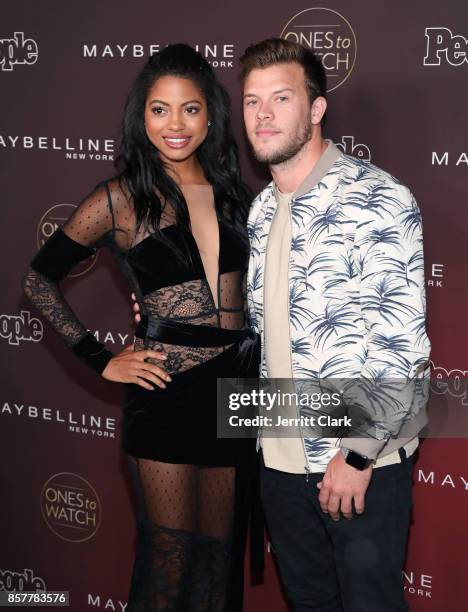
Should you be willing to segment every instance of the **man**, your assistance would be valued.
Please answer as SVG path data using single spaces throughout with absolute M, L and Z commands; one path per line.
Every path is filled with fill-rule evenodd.
M 325 379 L 329 376 L 347 381 L 373 381 L 384 376 L 407 382 L 426 376 L 430 345 L 425 330 L 425 304 L 421 222 L 418 208 L 409 190 L 384 171 L 346 155 L 322 136 L 322 125 L 327 107 L 325 70 L 312 52 L 294 43 L 271 38 L 248 48 L 241 59 L 244 89 L 243 104 L 246 131 L 257 160 L 268 164 L 274 180 L 254 200 L 248 220 L 251 251 L 248 279 L 248 302 L 251 324 L 262 337 L 261 376 L 277 379 Z M 261 438 L 263 461 L 261 471 L 262 499 L 285 590 L 296 611 L 394 612 L 407 609 L 403 595 L 402 573 L 410 515 L 412 460 L 424 418 L 423 411 L 413 419 L 411 401 L 402 401 L 397 412 L 378 421 L 368 413 L 375 436 L 344 438 Z

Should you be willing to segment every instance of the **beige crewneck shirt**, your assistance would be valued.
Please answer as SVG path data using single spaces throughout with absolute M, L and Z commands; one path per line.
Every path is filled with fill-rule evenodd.
M 292 231 L 291 226 L 290 203 L 293 193 L 284 194 L 275 187 L 275 195 L 277 202 L 277 208 L 271 224 L 267 245 L 264 278 L 264 326 L 265 354 L 268 378 L 285 379 L 292 380 L 292 369 L 290 343 L 290 327 L 288 315 L 289 283 L 288 266 Z M 277 438 L 262 436 L 261 441 L 265 464 L 269 467 L 291 473 L 305 473 L 306 458 L 299 430 L 295 432 L 291 428 L 289 432 L 297 437 L 285 437 Z M 295 391 L 286 381 L 282 382 L 281 391 L 286 393 Z M 282 415 L 295 417 L 295 413 L 288 415 L 282 409 Z

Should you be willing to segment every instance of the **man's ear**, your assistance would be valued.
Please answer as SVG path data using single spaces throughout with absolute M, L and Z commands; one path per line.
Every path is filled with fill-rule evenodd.
M 327 103 L 325 98 L 319 95 L 314 101 L 311 107 L 311 120 L 313 125 L 319 125 L 326 111 L 327 107 Z

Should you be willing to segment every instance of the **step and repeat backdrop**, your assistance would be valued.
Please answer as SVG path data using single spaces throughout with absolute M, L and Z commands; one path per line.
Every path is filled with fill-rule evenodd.
M 234 128 L 241 148 L 244 177 L 257 192 L 269 180 L 266 171 L 253 162 L 242 128 L 238 60 L 246 46 L 269 36 L 281 36 L 315 48 L 329 75 L 329 115 L 326 133 L 345 152 L 383 167 L 410 187 L 423 211 L 429 333 L 433 347 L 431 358 L 434 380 L 444 381 L 435 388 L 462 411 L 468 411 L 467 251 L 468 121 L 468 4 L 463 0 L 436 1 L 328 0 L 273 3 L 263 0 L 223 3 L 212 0 L 168 3 L 148 0 L 78 1 L 3 1 L 0 28 L 0 74 L 1 96 L 0 133 L 2 241 L 1 349 L 3 382 L 0 407 L 1 481 L 0 590 L 70 590 L 72 612 L 100 609 L 125 611 L 135 543 L 134 499 L 125 457 L 120 449 L 121 387 L 102 380 L 75 358 L 21 293 L 21 279 L 33 254 L 99 180 L 113 175 L 113 162 L 118 152 L 120 118 L 128 88 L 147 57 L 172 42 L 188 42 L 207 58 L 232 96 Z M 420 449 L 414 471 L 414 506 L 404 583 L 411 612 L 465 611 L 468 605 L 467 548 L 468 445 L 461 432 L 457 438 L 425 440 Z M 115 353 L 134 341 L 129 290 L 108 253 L 103 250 L 72 273 L 62 287 L 79 318 Z M 273 555 L 266 549 L 265 583 L 246 587 L 246 611 L 266 606 L 273 612 L 286 611 Z

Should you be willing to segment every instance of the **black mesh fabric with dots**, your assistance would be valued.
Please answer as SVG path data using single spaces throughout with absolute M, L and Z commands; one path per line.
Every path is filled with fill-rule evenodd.
M 245 489 L 239 478 L 239 470 L 233 467 L 210 467 L 170 464 L 142 459 L 130 459 L 134 485 L 139 492 L 137 554 L 133 571 L 128 608 L 133 612 L 172 610 L 191 612 L 218 612 L 242 610 L 242 586 L 243 538 L 241 534 L 244 510 L 239 502 Z
M 152 348 L 168 353 L 163 367 L 174 376 L 166 395 L 160 390 L 148 391 L 131 384 L 124 408 L 124 448 L 127 452 L 137 500 L 137 545 L 126 612 L 232 612 L 242 610 L 243 561 L 252 470 L 253 441 L 238 441 L 226 451 L 222 444 L 210 446 L 216 435 L 216 377 L 231 373 L 230 364 L 235 346 L 197 347 L 164 344 L 135 337 L 134 351 Z M 159 319 L 236 330 L 244 327 L 243 283 L 248 255 L 245 243 L 215 211 L 212 187 L 205 184 L 181 187 L 190 213 L 191 233 L 178 228 L 173 210 L 168 203 L 163 209 L 160 226 L 163 236 L 161 241 L 144 223 L 138 228 L 129 195 L 117 179 L 100 185 L 84 199 L 71 216 L 42 247 L 32 261 L 23 281 L 25 293 L 74 353 L 98 373 L 102 373 L 113 354 L 89 332 L 77 317 L 61 291 L 60 284 L 76 264 L 91 256 L 101 247 L 109 248 L 136 295 L 142 314 Z M 170 243 L 187 256 L 187 262 L 176 256 Z M 197 413 L 206 415 L 205 421 L 196 418 Z M 202 450 L 209 461 L 199 459 Z M 231 463 L 224 458 L 231 455 L 236 458 Z M 189 425 L 181 431 L 183 418 Z M 238 368 L 234 375 L 245 375 Z

